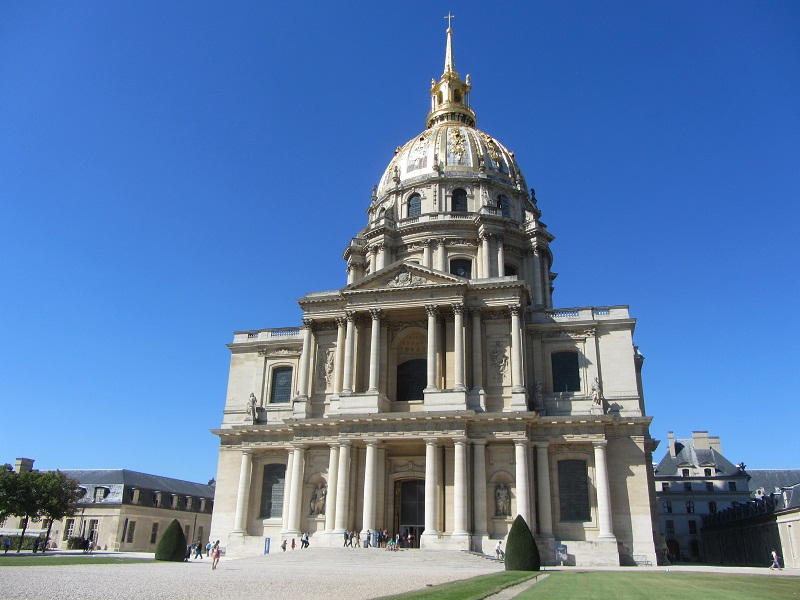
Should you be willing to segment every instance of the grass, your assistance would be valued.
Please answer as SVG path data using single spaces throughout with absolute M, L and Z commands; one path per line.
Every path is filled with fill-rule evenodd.
M 429 587 L 423 590 L 409 592 L 397 595 L 383 597 L 384 599 L 401 598 L 405 600 L 412 599 L 435 598 L 439 600 L 480 600 L 505 588 L 539 575 L 537 572 L 521 571 L 503 571 L 498 573 L 480 576 L 469 579 L 451 582 Z
M 793 577 L 783 577 L 770 573 L 757 575 L 702 573 L 658 572 L 636 573 L 610 572 L 550 571 L 548 577 L 517 596 L 515 600 L 536 600 L 540 598 L 602 599 L 627 600 L 656 598 L 660 600 L 751 600 L 761 598 L 773 600 L 793 598 L 800 599 L 800 579 Z
M 78 565 L 119 564 L 149 562 L 153 560 L 140 558 L 103 555 L 86 555 L 82 554 L 70 555 L 33 556 L 28 554 L 15 555 L 7 554 L 0 554 L 0 567 L 9 566 L 22 566 L 35 567 L 69 565 Z

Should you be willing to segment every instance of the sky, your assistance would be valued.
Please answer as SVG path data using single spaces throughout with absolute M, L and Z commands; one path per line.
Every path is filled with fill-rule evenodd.
M 471 75 L 473 107 L 479 127 L 513 151 L 553 235 L 556 307 L 629 305 L 644 362 L 645 401 L 658 461 L 665 453 L 668 430 L 683 438 L 700 429 L 721 437 L 723 455 L 750 468 L 800 468 L 797 348 L 791 317 L 800 313 L 797 239 L 800 233 L 800 3 L 795 1 L 549 2 L 406 1 L 401 3 L 232 1 L 195 3 L 159 0 L 135 2 L 5 2 L 0 5 L 0 398 L 2 463 L 28 456 L 38 469 L 122 468 L 202 482 L 215 477 L 219 439 L 209 432 L 222 422 L 233 331 L 298 326 L 302 315 L 295 298 L 346 285 L 343 249 L 365 224 L 370 195 L 397 148 L 425 129 L 430 80 L 443 72 L 447 12 L 451 10 L 456 70 Z

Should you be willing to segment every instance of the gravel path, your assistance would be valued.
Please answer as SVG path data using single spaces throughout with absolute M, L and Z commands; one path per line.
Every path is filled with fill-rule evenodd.
M 208 559 L 182 563 L 155 562 L 130 564 L 0 568 L 0 597 L 10 599 L 54 599 L 99 598 L 103 600 L 124 599 L 222 598 L 229 600 L 270 597 L 291 600 L 313 598 L 320 600 L 329 598 L 366 599 L 423 588 L 428 584 L 436 584 L 501 571 L 503 565 L 478 556 L 457 552 L 406 551 L 391 553 L 381 550 L 310 548 L 305 550 L 241 559 L 221 559 L 218 569 L 213 572 Z

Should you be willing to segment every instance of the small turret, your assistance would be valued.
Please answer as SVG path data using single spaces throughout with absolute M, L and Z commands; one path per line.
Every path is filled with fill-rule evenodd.
M 470 106 L 470 76 L 466 75 L 466 82 L 460 79 L 455 69 L 452 46 L 452 30 L 449 22 L 453 15 L 448 14 L 447 38 L 444 71 L 439 82 L 432 80 L 431 95 L 431 109 L 425 122 L 428 128 L 438 123 L 447 122 L 456 122 L 471 127 L 476 127 L 476 117 Z

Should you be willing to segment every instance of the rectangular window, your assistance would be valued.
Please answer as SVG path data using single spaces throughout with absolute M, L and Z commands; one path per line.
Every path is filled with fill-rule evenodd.
M 709 492 L 713 492 L 714 490 L 714 484 L 711 482 L 707 482 L 705 483 L 706 491 Z
M 664 504 L 664 512 L 670 514 L 668 513 L 672 513 L 672 505 L 671 501 L 665 501 Z
M 704 476 L 709 477 L 713 476 L 712 475 L 712 470 L 709 468 L 705 468 L 704 471 Z
M 88 539 L 89 539 L 96 543 L 97 541 L 97 537 L 99 525 L 99 520 L 90 520 L 89 527 L 89 532 Z
M 66 520 L 63 537 L 63 540 L 67 540 L 74 535 L 75 519 L 71 518 Z
M 688 514 L 692 514 L 695 512 L 694 509 L 694 503 L 692 502 L 686 502 L 686 511 Z
M 697 525 L 696 521 L 692 520 L 690 520 L 689 522 L 688 520 L 689 532 L 691 534 L 696 534 L 697 532 Z
M 583 460 L 560 460 L 558 464 L 560 515 L 561 521 L 570 521 L 585 522 L 591 520 L 589 500 L 587 461 Z
M 690 482 L 684 482 L 684 491 L 689 492 L 693 491 L 692 490 L 692 486 Z
M 280 464 L 270 464 L 264 466 L 263 472 L 261 502 L 260 509 L 260 518 L 281 518 L 285 491 L 285 479 L 286 465 Z
M 289 403 L 291 399 L 292 373 L 292 367 L 277 367 L 273 369 L 272 376 L 270 399 L 270 403 Z
M 578 352 L 556 352 L 551 355 L 551 359 L 553 390 L 554 393 L 565 392 L 580 392 L 580 381 L 578 357 Z
M 717 511 L 717 509 L 716 502 L 712 501 L 711 500 L 708 504 L 708 508 L 710 513 L 716 513 Z
M 662 492 L 669 492 L 670 490 L 670 484 L 665 482 L 662 482 Z
M 135 521 L 130 521 L 127 533 L 127 543 L 133 543 L 135 527 L 136 523 Z
M 151 529 L 150 544 L 155 544 L 157 540 L 159 526 L 159 522 L 154 522 Z
M 728 487 L 729 491 L 735 491 L 737 490 L 736 483 L 737 482 L 728 482 Z
M 186 525 L 184 531 L 186 540 L 189 540 L 190 538 L 190 526 L 188 525 Z
M 685 477 L 689 477 L 690 475 L 690 470 L 688 469 L 682 469 L 682 476 Z
M 665 524 L 666 530 L 666 534 L 674 534 L 674 521 L 672 520 L 667 520 Z
M 202 541 L 204 538 L 204 528 L 203 526 L 199 526 L 197 530 L 197 540 Z

